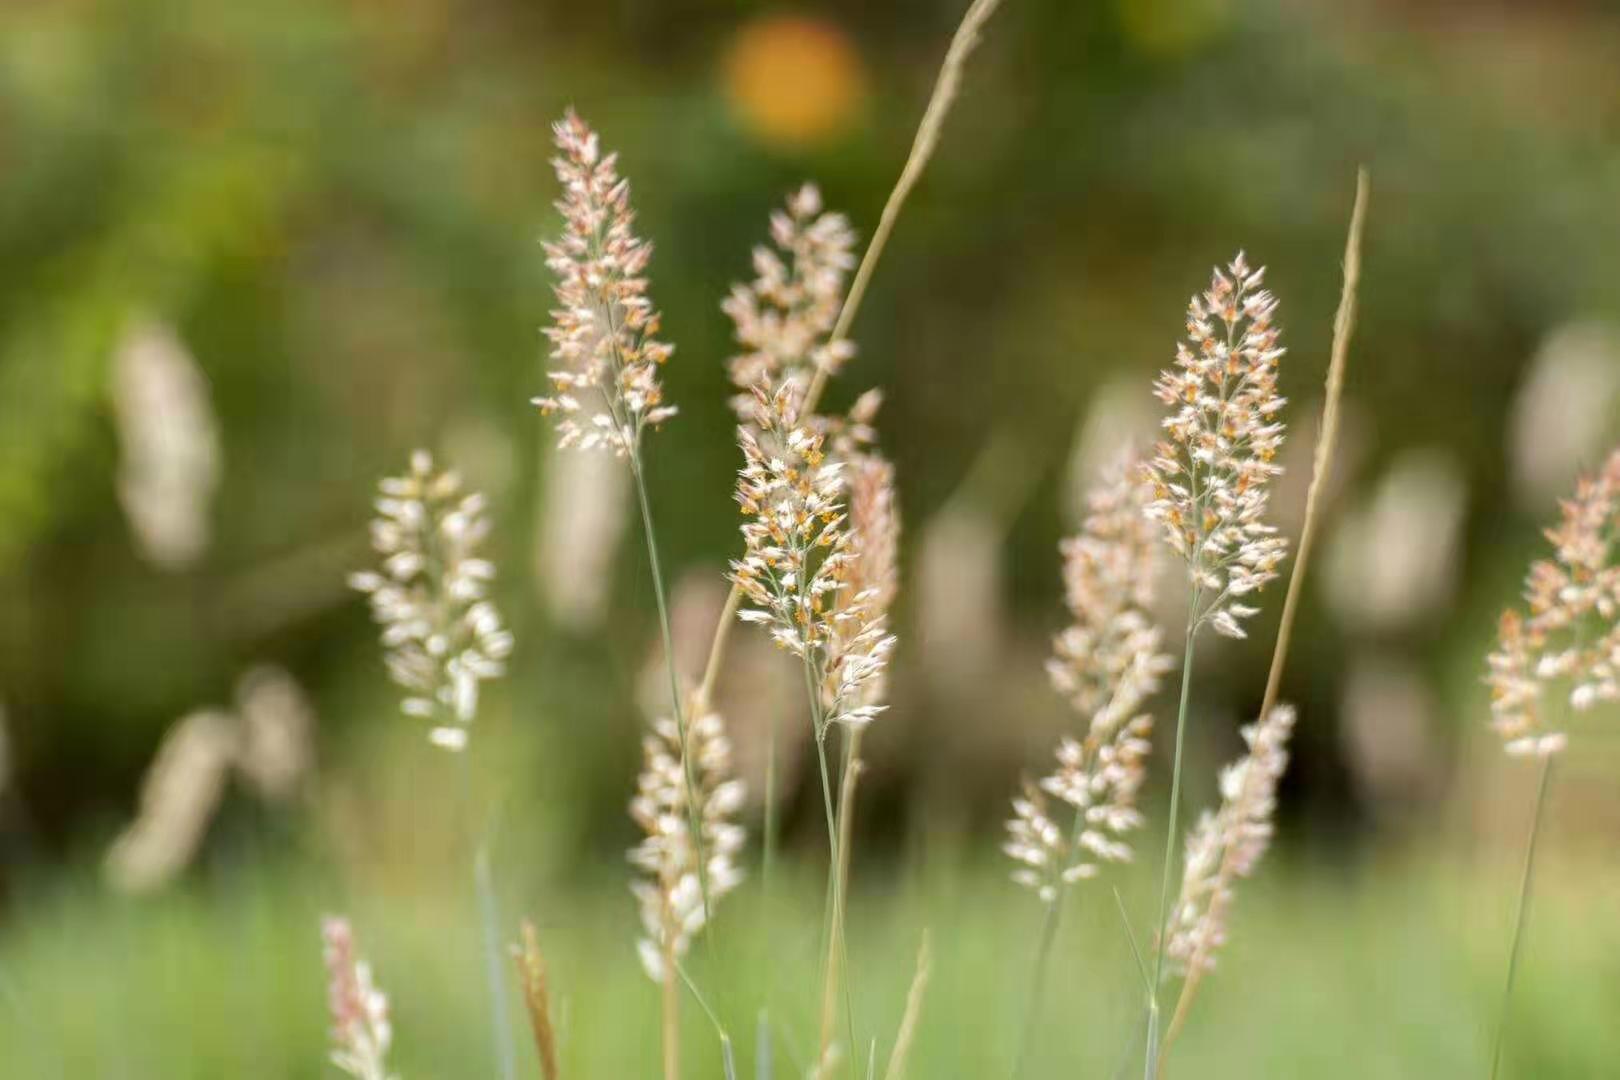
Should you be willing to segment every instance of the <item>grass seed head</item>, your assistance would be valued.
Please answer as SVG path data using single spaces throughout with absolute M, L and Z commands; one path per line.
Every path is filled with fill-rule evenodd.
M 564 231 L 556 241 L 545 244 L 547 266 L 556 276 L 556 308 L 545 334 L 550 343 L 552 394 L 533 399 L 544 413 L 556 414 L 560 447 L 609 450 L 622 457 L 638 455 L 643 432 L 676 415 L 675 407 L 665 402 L 658 371 L 672 353 L 672 347 L 656 339 L 661 318 L 649 299 L 646 272 L 653 248 L 634 234 L 628 182 L 617 175 L 615 154 L 602 154 L 597 134 L 570 109 L 553 127 L 558 154 L 552 161 L 564 194 L 556 205 L 564 217 Z

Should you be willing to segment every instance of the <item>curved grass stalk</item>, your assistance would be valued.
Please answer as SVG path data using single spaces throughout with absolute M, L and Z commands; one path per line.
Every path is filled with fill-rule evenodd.
M 837 907 L 834 913 L 835 938 L 829 940 L 822 1003 L 822 1044 L 830 1043 L 830 1035 L 835 1023 L 837 991 L 842 980 L 849 1045 L 854 1046 L 853 990 L 848 961 L 846 926 L 847 920 L 847 893 L 852 845 L 852 815 L 856 787 L 862 767 L 859 751 L 862 729 L 852 728 L 844 732 L 845 750 L 838 807 L 837 883 L 834 891 Z

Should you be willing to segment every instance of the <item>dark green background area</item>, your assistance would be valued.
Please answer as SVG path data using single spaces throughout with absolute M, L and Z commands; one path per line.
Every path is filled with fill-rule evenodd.
M 322 782 L 406 834 L 423 807 L 379 774 L 431 777 L 436 764 L 395 711 L 363 605 L 342 583 L 365 560 L 372 485 L 417 446 L 485 451 L 462 464 L 492 498 L 501 605 L 520 643 L 479 751 L 502 762 L 510 902 L 582 910 L 601 894 L 622 926 L 585 925 L 586 942 L 631 932 L 618 864 L 641 719 L 633 684 L 656 639 L 650 584 L 633 533 L 619 549 L 606 625 L 583 635 L 553 624 L 531 568 L 550 430 L 527 402 L 543 389 L 550 285 L 537 240 L 557 229 L 548 124 L 572 103 L 619 152 L 653 256 L 651 291 L 677 352 L 664 375 L 681 415 L 649 442 L 649 476 L 670 577 L 720 573 L 738 548 L 722 299 L 785 193 L 807 178 L 867 237 L 899 169 L 961 7 L 945 0 L 813 3 L 460 0 L 13 0 L 0 8 L 0 681 L 25 824 L 0 833 L 0 969 L 68 983 L 76 962 L 60 928 L 103 910 L 89 867 L 133 807 L 141 774 L 168 725 L 198 705 L 227 701 L 242 670 L 272 660 L 296 674 L 317 704 Z M 1172 353 L 1187 297 L 1240 247 L 1268 268 L 1290 352 L 1281 375 L 1296 439 L 1313 436 L 1357 164 L 1373 174 L 1358 332 L 1347 382 L 1355 447 L 1325 529 L 1410 449 L 1439 449 L 1467 486 L 1455 595 L 1410 625 L 1372 633 L 1343 625 L 1313 578 L 1282 695 L 1301 704 L 1298 756 L 1284 789 L 1285 880 L 1262 901 L 1283 922 L 1265 960 L 1322 934 L 1289 905 L 1352 879 L 1376 890 L 1346 921 L 1358 942 L 1417 889 L 1436 913 L 1467 904 L 1477 856 L 1491 876 L 1516 848 L 1525 776 L 1498 763 L 1479 681 L 1497 610 L 1512 600 L 1552 504 L 1515 495 L 1507 430 L 1533 355 L 1562 326 L 1620 321 L 1620 20 L 1605 3 L 1216 0 L 1005 0 L 971 66 L 936 158 L 905 211 L 853 331 L 860 353 L 828 395 L 831 407 L 883 386 L 882 444 L 897 463 L 909 568 L 942 509 L 971 505 L 1000 516 L 998 653 L 989 682 L 966 697 L 931 687 L 917 594 L 902 596 L 896 702 L 868 743 L 877 766 L 861 814 L 872 875 L 897 926 L 957 893 L 987 896 L 975 938 L 1022 950 L 1029 931 L 983 911 L 1029 914 L 990 858 L 1007 791 L 1070 718 L 1040 683 L 1047 638 L 1063 621 L 1055 543 L 1073 524 L 1068 463 L 1077 428 L 1105 386 L 1134 379 L 1143 395 Z M 409 844 L 356 860 L 317 807 L 276 820 L 233 790 L 182 893 L 103 926 L 113 951 L 154 936 L 176 952 L 169 978 L 215 978 L 208 955 L 253 918 L 262 951 L 314 947 L 276 898 L 361 896 L 396 945 L 440 862 Z M 141 560 L 117 500 L 110 358 L 132 319 L 170 323 L 207 374 L 224 446 L 211 549 L 196 567 L 168 574 Z M 863 89 L 834 131 L 799 146 L 769 141 L 742 119 L 724 73 L 739 34 L 761 17 L 789 12 L 819 21 L 853 48 Z M 1351 658 L 1398 654 L 1435 694 L 1439 781 L 1393 819 L 1352 781 L 1338 714 Z M 1437 1043 L 1343 1075 L 1459 1075 L 1445 1063 L 1478 1059 L 1501 926 L 1425 953 L 1436 1007 Z M 1201 669 L 1192 797 L 1202 803 L 1263 683 L 1280 584 L 1245 645 L 1220 650 Z M 1613 849 L 1613 789 L 1589 756 L 1564 826 L 1579 854 Z M 1581 1075 L 1602 1034 L 1541 996 L 1530 1008 L 1565 1025 L 1529 1075 Z M 807 858 L 820 856 L 813 805 L 791 806 L 789 836 Z M 1394 952 L 1367 960 L 1353 1000 L 1369 1003 L 1393 975 Z M 898 1001 L 913 936 L 896 933 L 880 949 Z M 175 1076 L 180 1053 L 155 1050 L 125 1074 Z M 636 1016 L 651 1014 L 627 948 L 620 973 Z M 945 917 L 933 925 L 947 955 L 972 958 Z M 1307 1049 L 1260 1074 L 1330 1066 Z M 1591 959 L 1568 989 L 1616 985 Z M 318 1047 L 318 1014 L 296 1038 Z

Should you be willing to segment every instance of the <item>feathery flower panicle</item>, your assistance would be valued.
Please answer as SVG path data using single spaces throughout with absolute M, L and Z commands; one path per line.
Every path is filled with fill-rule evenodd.
M 738 428 L 746 466 L 740 471 L 737 498 L 742 511 L 751 518 L 742 527 L 746 548 L 743 558 L 732 563 L 731 578 L 755 607 L 739 611 L 741 620 L 765 625 L 778 645 L 806 660 L 822 679 L 833 678 L 828 709 L 819 736 L 833 723 L 867 724 L 883 707 L 865 700 L 867 689 L 881 678 L 896 640 L 886 632 L 879 601 L 886 586 L 877 582 L 856 590 L 857 566 L 862 561 L 857 534 L 849 524 L 845 506 L 847 463 L 830 461 L 824 450 L 825 435 L 798 423 L 791 390 L 785 386 L 769 397 L 757 387 L 760 429 Z M 890 542 L 874 535 L 873 544 Z
M 848 488 L 849 525 L 855 557 L 849 564 L 849 574 L 831 614 L 832 635 L 828 640 L 822 694 L 827 713 L 845 723 L 865 724 L 880 712 L 886 692 L 886 668 L 897 639 L 888 632 L 890 608 L 898 591 L 898 551 L 900 520 L 894 492 L 894 465 L 876 453 L 858 453 L 848 459 L 845 471 Z
M 739 443 L 745 457 L 736 495 L 741 511 L 751 519 L 741 526 L 746 550 L 742 559 L 732 561 L 730 577 L 757 608 L 740 611 L 741 620 L 766 625 L 777 644 L 802 658 L 822 647 L 833 632 L 829 614 L 832 599 L 848 578 L 853 557 L 842 499 L 844 487 L 843 464 L 826 460 L 823 436 L 799 424 L 791 393 L 784 388 L 770 395 L 755 387 L 761 431 L 739 427 Z
M 1054 686 L 1094 728 L 1113 728 L 1158 688 L 1158 677 L 1171 668 L 1171 659 L 1160 651 L 1162 632 L 1149 615 L 1156 591 L 1159 559 L 1154 525 L 1144 513 L 1153 495 L 1134 456 L 1127 455 L 1103 471 L 1098 484 L 1087 494 L 1088 513 L 1080 533 L 1061 542 L 1066 602 L 1075 621 L 1054 639 L 1054 654 L 1046 666 Z
M 1213 969 L 1215 952 L 1224 942 L 1234 879 L 1250 877 L 1273 837 L 1277 787 L 1288 761 L 1287 745 L 1296 716 L 1292 706 L 1278 705 L 1263 720 L 1242 729 L 1249 753 L 1223 770 L 1218 781 L 1223 801 L 1217 811 L 1206 811 L 1186 839 L 1183 883 L 1169 928 L 1167 954 L 1183 972 Z
M 1048 669 L 1054 686 L 1089 724 L 1085 739 L 1064 738 L 1057 749 L 1057 770 L 1037 783 L 1025 782 L 1022 796 L 1015 798 L 1004 850 L 1020 865 L 1013 879 L 1036 890 L 1043 902 L 1054 903 L 1063 886 L 1095 874 L 1100 861 L 1127 861 L 1132 853 L 1122 837 L 1142 822 L 1134 803 L 1144 778 L 1152 718 L 1138 712 L 1172 662 L 1160 649 L 1162 634 L 1146 611 L 1153 602 L 1158 567 L 1155 528 L 1141 513 L 1150 495 L 1134 458 L 1128 455 L 1104 472 L 1099 484 L 1088 494 L 1089 513 L 1079 534 L 1062 543 L 1067 604 L 1075 622 L 1056 637 Z M 1068 825 L 1053 819 L 1048 796 L 1062 802 Z
M 643 739 L 644 765 L 629 812 L 646 837 L 628 853 L 632 865 L 646 876 L 632 883 L 646 936 L 637 945 L 646 972 L 656 982 L 664 981 L 666 951 L 677 959 L 685 954 L 691 938 L 704 926 L 706 915 L 702 889 L 706 880 L 710 907 L 739 884 L 743 876 L 735 858 L 744 845 L 745 831 L 735 820 L 744 802 L 745 788 L 733 774 L 731 745 L 717 712 L 689 715 L 687 750 L 691 758 L 696 814 L 688 811 L 686 769 L 677 723 L 666 717 L 657 718 Z M 691 825 L 694 816 L 702 824 L 701 850 L 706 863 L 700 876 Z
M 753 251 L 754 281 L 735 285 L 721 307 L 734 323 L 736 341 L 744 351 L 729 361 L 730 378 L 740 393 L 731 400 L 741 422 L 754 420 L 753 387 L 763 386 L 773 391 L 784 385 L 790 386 L 797 405 L 818 369 L 834 375 L 855 353 L 852 342 L 827 340 L 842 305 L 846 276 L 855 264 L 852 248 L 856 237 L 844 215 L 823 211 L 820 193 L 813 184 L 806 184 L 788 198 L 785 211 L 773 212 L 769 229 L 774 247 L 761 245 Z
M 1006 823 L 1008 837 L 1002 849 L 1019 864 L 1012 880 L 1035 890 L 1043 903 L 1055 903 L 1063 886 L 1095 876 L 1101 862 L 1125 862 L 1131 858 L 1131 848 L 1121 838 L 1143 822 L 1134 802 L 1145 776 L 1145 762 L 1150 749 L 1151 718 L 1143 714 L 1117 727 L 1105 742 L 1064 738 L 1057 747 L 1057 770 L 1037 783 L 1025 780 L 1022 794 L 1012 800 L 1014 816 Z M 1063 806 L 1054 811 L 1047 797 L 1056 798 Z
M 553 324 L 544 331 L 551 344 L 553 394 L 533 400 L 544 412 L 558 414 L 559 447 L 605 448 L 622 457 L 637 455 L 644 430 L 672 417 L 677 409 L 665 403 L 657 370 L 672 354 L 672 347 L 655 339 L 661 321 L 648 296 L 645 273 L 653 247 L 634 235 L 628 183 L 616 174 L 616 154 L 602 155 L 597 135 L 570 109 L 553 128 L 559 154 L 552 162 L 564 193 L 557 205 L 564 218 L 564 232 L 556 242 L 544 244 L 548 266 L 558 277 Z
M 389 1080 L 386 1059 L 392 1037 L 387 998 L 374 984 L 369 964 L 359 956 L 348 919 L 328 916 L 323 922 L 324 959 L 329 979 L 328 1000 L 333 1025 L 331 1062 L 344 1072 L 361 1080 Z
M 1568 737 L 1545 716 L 1544 699 L 1554 688 L 1577 711 L 1586 711 L 1598 703 L 1620 701 L 1620 566 L 1614 558 L 1614 544 L 1620 536 L 1620 450 L 1615 450 L 1596 475 L 1579 480 L 1574 498 L 1561 502 L 1562 522 L 1545 534 L 1554 547 L 1554 558 L 1535 561 L 1527 574 L 1525 593 L 1528 614 L 1510 609 L 1500 618 L 1498 648 L 1489 655 L 1487 682 L 1491 690 L 1493 723 L 1509 754 L 1546 757 L 1564 749 Z
M 1241 252 L 1224 272 L 1216 268 L 1210 288 L 1189 302 L 1186 343 L 1178 343 L 1175 366 L 1162 372 L 1154 387 L 1156 396 L 1175 411 L 1162 422 L 1167 436 L 1147 467 L 1155 496 L 1146 513 L 1161 525 L 1168 542 L 1187 562 L 1196 601 L 1193 617 L 1227 636 L 1244 637 L 1241 621 L 1257 611 L 1239 601 L 1274 579 L 1288 545 L 1264 519 L 1268 500 L 1267 483 L 1283 471 L 1275 461 L 1285 430 L 1277 415 L 1286 401 L 1277 393 L 1277 362 L 1284 353 L 1273 318 L 1277 300 L 1260 286 L 1265 269 L 1251 271 Z
M 493 565 L 476 554 L 489 529 L 483 497 L 464 493 L 457 473 L 436 471 L 430 454 L 417 450 L 406 476 L 382 480 L 372 530 L 373 547 L 383 558 L 381 571 L 353 574 L 350 585 L 369 596 L 393 679 L 409 693 L 402 703 L 405 713 L 433 721 L 430 737 L 435 744 L 450 750 L 462 750 L 478 708 L 480 682 L 500 676 L 513 643 L 486 591 L 496 575 Z

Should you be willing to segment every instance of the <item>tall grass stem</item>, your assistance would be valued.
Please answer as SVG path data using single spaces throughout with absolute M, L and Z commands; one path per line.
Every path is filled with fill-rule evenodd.
M 463 802 L 474 850 L 473 865 L 474 890 L 480 918 L 486 980 L 490 1001 L 491 1038 L 501 1080 L 516 1080 L 514 1039 L 503 964 L 500 953 L 500 918 L 489 852 L 488 830 L 477 827 L 470 755 L 464 751 L 460 755 Z
M 1050 959 L 1060 922 L 1063 904 L 1067 893 L 1061 890 L 1046 907 L 1038 940 L 1031 976 L 1030 987 L 1025 1005 L 1026 1011 L 1017 1052 L 1011 1072 L 1011 1080 L 1021 1080 L 1033 1049 L 1044 999 L 1045 981 Z
M 637 494 L 659 620 L 673 712 L 681 748 L 681 759 L 685 784 L 689 826 L 704 916 L 703 927 L 704 940 L 712 959 L 713 941 L 710 925 L 712 913 L 706 857 L 704 851 L 702 824 L 698 808 L 697 787 L 689 750 L 688 721 L 682 700 L 673 645 L 673 635 L 658 547 L 642 465 L 638 453 L 632 453 L 629 460 Z
M 1189 701 L 1191 671 L 1193 667 L 1200 596 L 1194 588 L 1190 603 L 1183 662 L 1183 670 L 1174 747 L 1171 793 L 1162 873 L 1157 935 L 1154 942 L 1155 956 L 1153 976 L 1149 991 L 1145 1078 L 1153 1080 L 1157 1070 L 1159 1014 L 1159 994 L 1162 983 L 1172 875 L 1176 845 L 1185 730 Z

